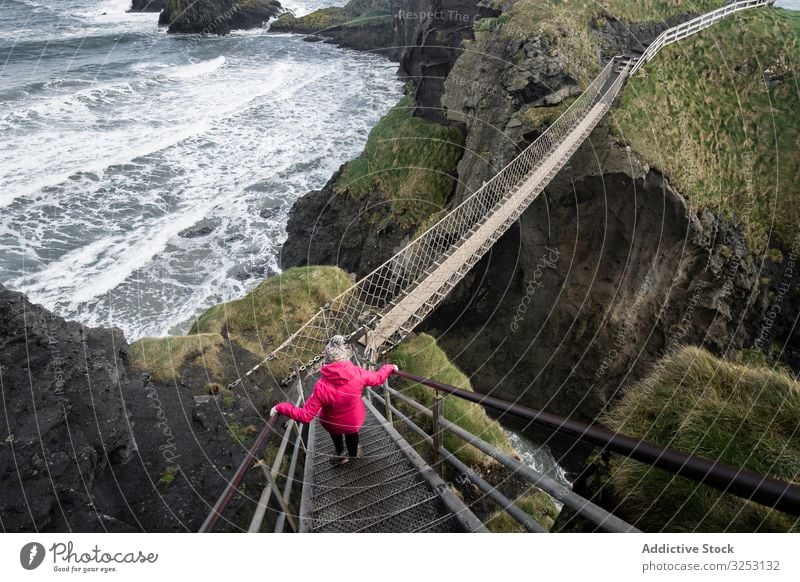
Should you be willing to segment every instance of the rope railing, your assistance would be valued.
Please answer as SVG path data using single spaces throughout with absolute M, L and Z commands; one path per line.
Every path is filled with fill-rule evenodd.
M 265 358 L 265 363 L 285 353 L 293 362 L 302 362 L 304 367 L 317 362 L 325 343 L 332 335 L 356 328 L 371 316 L 380 315 L 414 290 L 415 285 L 445 257 L 471 236 L 473 231 L 513 194 L 522 183 L 542 165 L 599 103 L 610 105 L 609 93 L 614 89 L 618 89 L 621 83 L 608 86 L 608 81 L 614 73 L 613 59 L 582 93 L 546 131 L 492 178 L 406 246 L 347 290 L 321 307 L 313 317 Z
M 800 486 L 748 470 L 680 451 L 609 430 L 596 425 L 589 425 L 523 406 L 440 383 L 403 371 L 398 371 L 394 374 L 410 381 L 430 387 L 436 390 L 524 420 L 578 440 L 601 446 L 608 450 L 739 497 L 794 515 L 800 515 Z

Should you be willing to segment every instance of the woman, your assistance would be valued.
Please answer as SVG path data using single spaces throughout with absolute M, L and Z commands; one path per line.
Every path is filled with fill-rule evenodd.
M 365 419 L 366 411 L 362 398 L 363 389 L 367 386 L 376 386 L 386 381 L 391 374 L 398 369 L 396 365 L 386 364 L 377 371 L 366 370 L 354 364 L 350 360 L 344 337 L 336 335 L 330 340 L 324 351 L 324 364 L 321 368 L 321 377 L 314 386 L 313 392 L 303 406 L 299 408 L 288 402 L 281 402 L 272 408 L 270 416 L 280 413 L 302 423 L 310 423 L 319 412 L 322 426 L 327 430 L 333 439 L 336 455 L 330 460 L 335 466 L 347 463 L 349 459 L 344 455 L 345 443 L 350 458 L 360 457 L 359 431 Z

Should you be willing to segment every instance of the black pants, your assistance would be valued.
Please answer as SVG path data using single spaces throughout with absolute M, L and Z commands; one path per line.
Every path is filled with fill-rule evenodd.
M 359 443 L 359 432 L 342 435 L 341 434 L 337 435 L 331 434 L 337 455 L 342 455 L 346 444 L 350 457 L 356 457 Z

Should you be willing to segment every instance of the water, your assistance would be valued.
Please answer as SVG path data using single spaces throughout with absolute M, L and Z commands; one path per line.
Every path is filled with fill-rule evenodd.
M 512 445 L 524 464 L 535 471 L 546 476 L 555 481 L 567 487 L 571 487 L 571 482 L 567 479 L 565 470 L 559 465 L 547 446 L 538 444 L 523 434 L 504 428 L 504 430 Z M 553 501 L 559 510 L 563 504 L 555 499 Z
M 260 30 L 235 33 L 227 37 L 171 36 L 158 29 L 156 14 L 125 14 L 129 0 L 0 0 L 0 283 L 22 292 L 63 316 L 94 326 L 120 326 L 129 339 L 185 331 L 195 315 L 213 304 L 240 297 L 277 268 L 276 255 L 285 236 L 286 215 L 294 200 L 309 190 L 321 187 L 340 164 L 360 154 L 371 126 L 401 97 L 401 85 L 394 76 L 396 66 L 382 58 Z M 344 0 L 291 0 L 285 4 L 300 14 Z M 186 237 L 189 228 L 202 236 Z
M 793 10 L 800 10 L 800 0 L 778 0 L 775 5 L 776 7 L 780 7 Z

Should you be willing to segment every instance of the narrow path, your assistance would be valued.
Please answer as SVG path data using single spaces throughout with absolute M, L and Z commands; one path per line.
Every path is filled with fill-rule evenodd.
M 308 433 L 309 453 L 306 459 L 300 514 L 300 532 L 456 532 L 487 531 L 482 523 L 446 485 L 435 472 L 369 402 L 365 401 L 367 416 L 360 434 L 360 441 L 363 448 L 362 456 L 335 467 L 329 461 L 335 453 L 332 439 L 315 418 Z M 318 375 L 309 378 L 307 386 L 312 386 Z

